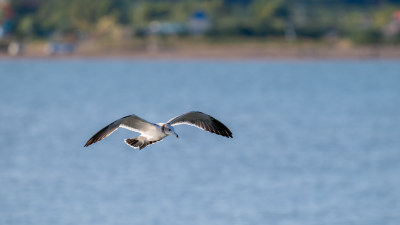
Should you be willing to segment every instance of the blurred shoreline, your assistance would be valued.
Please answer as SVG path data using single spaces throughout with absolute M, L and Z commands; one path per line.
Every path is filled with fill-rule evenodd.
M 0 0 L 0 58 L 8 58 L 7 54 L 21 58 L 76 58 L 74 57 L 189 59 L 198 58 L 213 59 L 331 59 L 400 58 L 400 4 L 399 0 L 375 1 L 297 1 L 293 0 L 259 1 L 240 0 L 230 1 L 172 1 L 140 0 L 136 1 L 116 0 L 98 0 L 96 5 L 91 1 L 67 0 L 50 1 L 40 0 L 24 0 L 18 1 Z
M 31 44 L 24 46 L 21 54 L 15 56 L 11 56 L 5 52 L 0 52 L 0 59 L 18 59 L 23 58 L 38 59 L 47 58 L 51 59 L 64 58 L 76 58 L 131 59 L 223 59 L 229 60 L 242 59 L 291 59 L 295 60 L 308 59 L 400 59 L 400 46 L 362 46 L 332 45 L 332 46 L 313 44 L 278 44 L 252 43 L 232 44 L 186 43 L 174 45 L 158 46 L 140 46 L 132 47 L 131 45 L 125 46 L 105 46 L 100 47 L 95 44 L 80 44 L 75 51 L 68 53 L 61 53 L 49 54 L 44 43 L 38 44 Z

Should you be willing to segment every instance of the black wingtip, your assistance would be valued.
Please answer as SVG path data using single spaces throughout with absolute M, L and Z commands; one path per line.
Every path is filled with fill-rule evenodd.
M 84 146 L 85 147 L 87 147 L 93 143 L 89 143 L 90 139 Z
M 97 140 L 95 138 L 96 135 L 95 135 L 89 139 L 85 144 L 84 147 L 87 147 L 92 144 L 96 142 Z
M 218 120 L 212 117 L 211 116 L 214 125 L 215 125 L 217 129 L 216 132 L 210 131 L 212 132 L 219 135 L 229 138 L 233 138 L 232 133 L 229 129 L 228 127 Z
M 228 138 L 233 138 L 232 134 L 230 133 L 226 135 L 222 135 Z

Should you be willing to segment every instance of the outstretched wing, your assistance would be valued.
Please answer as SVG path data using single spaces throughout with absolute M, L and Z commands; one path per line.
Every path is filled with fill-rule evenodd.
M 195 126 L 206 131 L 219 135 L 232 138 L 232 132 L 222 123 L 216 119 L 209 115 L 205 114 L 201 112 L 192 111 L 181 115 L 174 118 L 170 119 L 167 123 L 173 126 L 175 125 L 184 124 Z
M 135 131 L 133 132 L 145 133 L 157 128 L 156 127 L 155 125 L 135 115 L 131 115 L 119 119 L 113 122 L 99 131 L 88 140 L 84 146 L 85 147 L 86 147 L 103 139 L 107 137 L 120 127 L 130 130 Z

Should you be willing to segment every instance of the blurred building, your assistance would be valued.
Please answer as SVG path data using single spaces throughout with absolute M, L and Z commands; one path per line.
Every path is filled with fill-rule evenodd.
M 383 32 L 386 35 L 384 36 L 392 37 L 390 36 L 400 35 L 400 10 L 396 11 L 395 11 L 392 16 L 392 20 L 385 26 Z
M 187 28 L 190 34 L 192 34 L 197 35 L 202 34 L 209 30 L 211 27 L 211 23 L 209 17 L 207 13 L 201 10 L 198 10 L 193 13 L 192 14 L 188 21 L 187 26 Z
M 11 32 L 12 28 L 12 20 L 14 17 L 14 11 L 11 6 L 9 2 L 9 1 L 4 0 L 0 0 L 0 39 L 7 35 L 7 34 Z
M 157 34 L 170 35 L 179 34 L 185 32 L 185 27 L 183 23 L 175 22 L 164 22 L 154 21 L 150 23 L 148 27 L 148 33 L 151 34 Z
M 180 22 L 166 21 L 168 22 L 153 21 L 148 25 L 147 29 L 147 33 L 151 35 L 157 34 L 166 35 L 173 35 L 187 33 L 193 35 L 198 35 L 203 34 L 211 28 L 211 23 L 208 15 L 202 10 L 199 10 L 192 13 L 186 22 Z

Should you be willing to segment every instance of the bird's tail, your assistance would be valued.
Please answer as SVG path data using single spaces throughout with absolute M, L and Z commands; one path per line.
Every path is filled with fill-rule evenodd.
M 152 144 L 158 141 L 151 141 L 142 136 L 138 136 L 138 137 L 127 139 L 124 140 L 126 144 L 133 148 L 139 148 L 140 150 L 147 146 L 148 145 Z

